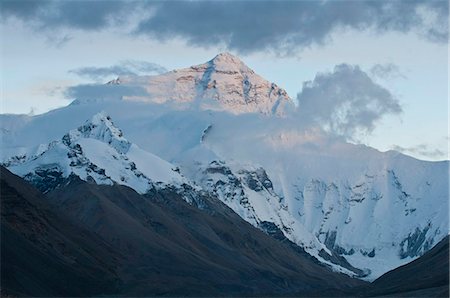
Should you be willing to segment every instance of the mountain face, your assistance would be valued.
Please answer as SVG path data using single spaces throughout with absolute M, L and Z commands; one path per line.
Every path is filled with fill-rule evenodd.
M 383 153 L 368 147 L 346 143 L 300 127 L 296 121 L 288 116 L 276 117 L 270 112 L 276 100 L 268 95 L 268 88 L 255 88 L 258 100 L 248 101 L 243 93 L 227 91 L 237 89 L 245 72 L 253 85 L 258 77 L 232 56 L 224 54 L 199 67 L 193 67 L 154 77 L 138 77 L 122 78 L 110 86 L 131 84 L 132 81 L 158 95 L 162 100 L 139 99 L 135 101 L 128 98 L 118 101 L 92 101 L 70 106 L 26 119 L 8 116 L 1 131 L 4 141 L 1 150 L 3 164 L 44 191 L 56 191 L 72 173 L 85 181 L 108 185 L 119 184 L 131 187 L 141 194 L 172 186 L 185 201 L 201 208 L 205 206 L 194 194 L 199 191 L 219 199 L 250 224 L 277 237 L 282 235 L 334 270 L 371 281 L 393 269 L 420 257 L 448 235 L 449 161 L 429 162 L 417 160 L 394 151 Z M 221 109 L 208 109 L 195 103 L 180 109 L 184 98 L 189 103 L 206 101 L 214 93 Z M 208 70 L 216 82 L 219 87 L 207 89 L 202 79 Z M 183 81 L 176 78 L 189 71 L 193 76 Z M 232 98 L 235 105 L 226 105 L 223 97 Z M 184 91 L 175 96 L 175 90 L 186 87 Z M 172 102 L 178 105 L 161 104 L 157 102 Z
M 119 84 L 124 86 L 141 87 L 148 93 L 142 96 L 129 96 L 124 99 L 159 103 L 170 102 L 175 102 L 179 104 L 196 104 L 209 108 L 229 111 L 236 114 L 250 112 L 259 112 L 265 114 L 274 114 L 281 115 L 285 113 L 286 108 L 293 107 L 293 103 L 285 91 L 278 87 L 275 83 L 271 83 L 259 76 L 238 58 L 228 53 L 222 53 L 206 63 L 183 69 L 175 70 L 162 75 L 137 77 L 133 76 L 125 77 L 109 82 L 113 84 Z
M 285 182 L 286 176 L 277 181 L 264 171 L 234 164 L 228 167 L 222 163 L 222 173 L 217 173 L 217 163 L 213 162 L 203 171 L 204 175 L 197 183 L 217 194 L 219 198 L 249 222 L 257 226 L 262 222 L 271 222 L 277 225 L 287 238 L 303 247 L 314 256 L 331 265 L 337 265 L 360 277 L 377 276 L 390 266 L 413 259 L 423 254 L 447 234 L 448 223 L 447 198 L 439 193 L 441 180 L 430 182 L 432 175 L 441 175 L 445 177 L 448 167 L 444 164 L 427 168 L 422 164 L 416 164 L 417 168 L 423 167 L 422 171 L 417 171 L 414 175 L 420 175 L 422 179 L 429 179 L 417 185 L 412 185 L 411 178 L 398 169 L 394 161 L 390 161 L 390 166 L 376 170 L 375 166 L 352 181 L 346 174 L 342 179 L 315 178 L 302 181 L 298 177 L 295 184 L 285 186 L 280 195 L 273 191 L 272 186 Z M 434 203 L 445 208 L 431 207 L 428 198 L 433 198 Z M 268 173 L 274 172 L 268 167 Z M 389 159 L 383 161 L 388 164 Z
M 101 296 L 106 295 L 135 297 L 142 296 L 211 296 L 250 295 L 263 296 L 296 293 L 307 295 L 327 292 L 343 295 L 349 294 L 350 288 L 364 286 L 365 283 L 342 274 L 333 273 L 296 246 L 281 242 L 251 226 L 218 200 L 201 193 L 196 194 L 204 203 L 203 209 L 187 203 L 178 193 L 169 188 L 153 189 L 144 196 L 125 186 L 117 185 L 100 185 L 84 182 L 73 174 L 58 188 L 44 195 L 29 185 L 25 181 L 2 168 L 1 172 L 2 234 L 2 294 L 17 296 Z

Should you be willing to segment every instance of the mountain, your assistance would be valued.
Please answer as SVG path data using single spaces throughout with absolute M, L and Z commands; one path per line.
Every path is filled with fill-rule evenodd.
M 203 201 L 203 208 L 187 203 L 184 198 L 170 188 L 154 189 L 143 196 L 128 187 L 119 185 L 99 185 L 83 181 L 73 174 L 58 188 L 44 195 L 21 179 L 2 168 L 1 176 L 2 220 L 2 290 L 4 294 L 24 296 L 100 296 L 104 295 L 123 296 L 163 296 L 282 295 L 289 293 L 300 293 L 304 295 L 325 291 L 341 295 L 347 293 L 352 287 L 365 285 L 361 281 L 332 272 L 300 249 L 279 241 L 248 224 L 216 198 L 200 193 L 195 195 Z
M 347 157 L 342 153 L 333 158 L 329 156 L 323 157 L 301 156 L 300 149 L 293 154 L 279 149 L 278 154 L 268 154 L 275 162 L 254 158 L 258 167 L 237 163 L 233 155 L 220 159 L 231 161 L 221 163 L 221 173 L 217 173 L 217 163 L 213 162 L 206 166 L 196 181 L 205 188 L 215 193 L 238 214 L 256 226 L 262 221 L 274 222 L 288 238 L 303 247 L 313 255 L 326 262 L 331 262 L 351 271 L 359 276 L 372 279 L 384 273 L 387 268 L 392 269 L 421 255 L 448 234 L 448 180 L 448 162 L 436 163 L 421 162 L 393 153 L 379 154 L 370 151 L 360 157 L 356 156 L 367 150 L 362 148 L 348 148 L 352 157 Z M 333 259 L 339 256 L 344 258 L 352 266 Z M 321 168 L 323 172 L 319 175 L 312 174 L 311 170 L 316 171 Z M 240 147 L 248 147 L 253 139 L 249 139 L 246 145 L 239 144 Z M 360 164 L 354 164 L 359 160 Z
M 167 102 L 175 102 L 179 104 L 190 104 L 203 105 L 208 108 L 231 111 L 233 113 L 260 112 L 266 114 L 276 114 L 281 115 L 285 113 L 286 108 L 293 107 L 293 103 L 286 91 L 276 85 L 264 79 L 242 62 L 239 58 L 228 53 L 221 53 L 206 63 L 183 69 L 175 70 L 161 75 L 151 76 L 125 76 L 110 82 L 110 84 L 118 84 L 128 87 L 142 87 L 146 94 L 142 95 L 126 96 L 126 100 L 162 103 Z
M 152 154 L 141 149 L 124 138 L 122 132 L 112 122 L 110 117 L 104 113 L 97 113 L 92 119 L 76 129 L 70 131 L 60 139 L 33 149 L 31 153 L 13 157 L 4 164 L 13 172 L 32 182 L 42 191 L 47 192 L 59 186 L 63 180 L 73 174 L 84 180 L 94 182 L 98 184 L 110 184 L 117 183 L 129 186 L 142 193 L 146 192 L 151 188 L 163 184 L 168 184 L 176 186 L 183 184 L 185 179 L 177 172 L 174 166 Z
M 248 70 L 229 55 L 220 55 L 200 67 L 166 73 L 161 83 L 150 83 L 151 77 L 130 77 L 141 88 L 146 88 L 156 94 L 159 89 L 164 102 L 140 99 L 135 101 L 125 97 L 121 100 L 93 101 L 75 104 L 40 115 L 26 118 L 10 116 L 1 121 L 3 142 L 0 152 L 3 163 L 12 171 L 38 185 L 43 166 L 59 164 L 61 176 L 66 178 L 72 173 L 84 180 L 104 184 L 121 184 L 131 187 L 141 194 L 172 185 L 187 201 L 193 198 L 184 192 L 196 189 L 218 198 L 242 218 L 254 226 L 266 231 L 276 231 L 334 270 L 369 280 L 374 280 L 386 272 L 412 261 L 427 252 L 449 234 L 448 206 L 449 190 L 449 161 L 433 162 L 421 161 L 394 151 L 382 152 L 365 146 L 351 144 L 317 130 L 302 127 L 296 117 L 287 113 L 280 117 L 268 112 L 268 93 L 259 89 L 257 98 L 266 98 L 250 104 L 227 106 L 218 99 L 220 110 L 193 103 L 208 101 L 204 92 L 191 96 L 193 90 L 203 90 L 203 81 L 195 79 L 177 81 L 177 76 L 186 71 L 204 73 L 209 66 L 217 83 L 228 84 L 230 76 L 240 76 L 240 72 L 226 71 L 218 66 L 225 60 L 224 67 Z M 104 139 L 98 134 L 85 134 L 79 124 L 96 117 L 110 117 L 125 135 Z M 186 90 L 189 106 L 182 105 L 183 98 L 173 99 L 173 90 L 166 86 L 171 85 Z M 126 78 L 121 78 L 117 83 L 105 87 L 129 86 Z M 226 89 L 216 88 L 222 97 Z M 160 169 L 153 165 L 157 161 L 162 165 Z M 71 140 L 68 146 L 61 137 Z M 226 85 L 235 88 L 242 85 L 237 84 Z M 246 97 L 235 98 L 243 103 Z M 77 151 L 77 145 L 82 148 L 82 153 Z M 94 116 L 104 110 L 103 116 Z M 47 178 L 53 173 L 44 173 Z M 137 159 L 135 152 L 141 153 Z

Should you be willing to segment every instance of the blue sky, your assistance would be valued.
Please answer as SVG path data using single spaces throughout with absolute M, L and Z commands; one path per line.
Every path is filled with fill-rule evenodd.
M 290 2 L 286 1 L 180 2 L 108 1 L 1 1 L 1 69 L 2 97 L 1 113 L 41 113 L 70 103 L 66 89 L 84 83 L 102 82 L 117 77 L 116 73 L 95 78 L 80 75 L 80 68 L 93 67 L 117 70 L 114 66 L 151 63 L 169 70 L 202 63 L 225 50 L 239 56 L 244 62 L 262 76 L 286 89 L 292 98 L 297 98 L 306 81 L 313 81 L 319 73 L 334 78 L 333 84 L 343 84 L 342 88 L 349 85 L 334 72 L 336 65 L 344 64 L 359 68 L 373 83 L 386 89 L 402 110 L 380 109 L 373 129 L 353 140 L 383 150 L 396 149 L 422 159 L 437 160 L 448 159 L 448 1 L 303 1 Z M 316 107 L 327 109 L 330 102 L 319 98 Z M 361 92 L 357 94 L 345 93 L 349 96 L 365 96 Z

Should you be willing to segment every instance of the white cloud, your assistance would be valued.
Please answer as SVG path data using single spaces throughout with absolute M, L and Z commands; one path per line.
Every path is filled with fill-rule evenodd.
M 372 132 L 375 127 L 376 122 L 386 115 L 393 114 L 400 114 L 402 109 L 397 99 L 392 95 L 390 91 L 379 85 L 375 82 L 363 71 L 359 67 L 346 64 L 341 64 L 336 66 L 332 72 L 317 74 L 313 81 L 304 82 L 302 91 L 296 96 L 299 104 L 298 111 L 298 116 L 301 122 L 319 126 L 323 128 L 331 134 L 342 136 L 352 140 L 357 139 L 359 134 L 366 134 Z

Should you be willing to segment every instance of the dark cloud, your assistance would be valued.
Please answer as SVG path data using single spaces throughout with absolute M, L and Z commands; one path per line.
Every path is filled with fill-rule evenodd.
M 130 12 L 134 11 L 136 3 L 129 1 L 88 1 L 72 0 L 68 1 L 24 0 L 1 0 L 2 17 L 6 18 L 11 17 L 15 17 L 42 29 L 74 28 L 84 30 L 99 30 L 112 25 L 119 25 L 125 22 Z
M 385 64 L 377 64 L 373 66 L 370 70 L 370 74 L 374 77 L 380 78 L 383 79 L 402 78 L 406 79 L 406 77 L 400 70 L 398 66 L 392 63 L 389 63 Z
M 436 158 L 440 158 L 444 159 L 447 157 L 446 152 L 435 148 L 430 148 L 430 146 L 426 144 L 420 144 L 415 146 L 409 147 L 404 147 L 396 145 L 392 146 L 392 149 L 403 153 L 416 154 L 426 157 L 436 159 Z
M 45 12 L 45 9 L 49 7 L 51 3 L 50 1 L 38 1 L 10 0 L 4 0 L 0 2 L 1 14 L 4 17 L 8 17 L 12 16 L 16 17 L 20 19 L 27 19 L 29 20 L 36 17 L 39 14 Z
M 129 60 L 123 61 L 116 65 L 105 67 L 84 67 L 68 71 L 83 77 L 87 77 L 94 80 L 101 80 L 113 76 L 135 75 L 146 74 L 159 74 L 167 71 L 167 69 L 162 66 L 157 64 L 144 61 Z
M 136 32 L 146 34 L 164 40 L 176 37 L 186 38 L 192 45 L 207 46 L 223 43 L 230 48 L 242 52 L 248 52 L 264 49 L 271 49 L 279 51 L 288 51 L 294 48 L 325 43 L 332 32 L 338 28 L 350 28 L 359 30 L 372 29 L 380 33 L 391 31 L 405 32 L 416 31 L 434 41 L 446 42 L 448 38 L 447 20 L 448 12 L 448 4 L 446 0 L 431 4 L 427 1 L 412 1 L 405 1 L 227 1 L 210 1 L 176 2 L 170 1 L 159 3 L 154 16 L 141 22 Z M 434 26 L 427 28 L 425 19 L 432 14 L 428 12 L 433 12 L 438 20 Z M 421 7 L 425 15 L 420 11 Z
M 359 67 L 346 64 L 336 65 L 332 73 L 321 73 L 317 74 L 313 81 L 308 81 L 303 84 L 302 91 L 296 96 L 299 103 L 298 110 L 300 121 L 321 127 L 332 134 L 346 137 L 348 139 L 353 139 L 357 138 L 359 134 L 370 133 L 375 127 L 376 122 L 385 115 L 402 113 L 402 109 L 399 103 L 389 91 L 376 83 L 363 71 Z
M 402 1 L 162 1 L 158 2 L 130 1 L 16 1 L 2 0 L 1 5 L 3 18 L 15 17 L 40 28 L 73 28 L 85 30 L 94 30 L 134 23 L 134 33 L 146 35 L 161 40 L 168 40 L 178 37 L 186 40 L 191 44 L 204 47 L 220 44 L 239 52 L 248 52 L 264 50 L 273 50 L 277 52 L 287 52 L 297 48 L 326 42 L 335 29 L 354 29 L 359 30 L 372 29 L 380 33 L 388 31 L 407 32 L 413 31 L 434 42 L 448 42 L 448 14 L 449 6 L 447 1 L 406 0 Z

